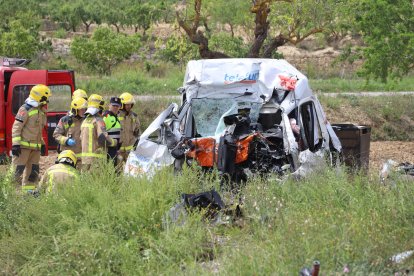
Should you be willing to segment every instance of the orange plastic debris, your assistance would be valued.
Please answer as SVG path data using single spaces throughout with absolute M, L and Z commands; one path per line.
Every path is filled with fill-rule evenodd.
M 188 152 L 187 156 L 196 160 L 200 166 L 207 167 L 213 167 L 217 163 L 218 149 L 218 144 L 216 143 L 214 138 L 209 137 L 205 138 L 197 138 L 192 140 L 194 147 L 194 149 Z M 247 160 L 249 152 L 249 146 L 251 142 L 257 134 L 252 134 L 236 142 L 237 148 L 235 164 L 241 163 Z
M 192 140 L 194 147 L 194 149 L 187 153 L 187 156 L 192 158 L 196 160 L 200 166 L 207 167 L 212 167 L 214 164 L 216 154 L 216 143 L 214 138 L 208 137 L 206 138 L 197 138 Z

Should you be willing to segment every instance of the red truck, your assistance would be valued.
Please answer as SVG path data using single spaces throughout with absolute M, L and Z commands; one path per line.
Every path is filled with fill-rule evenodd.
M 65 116 L 70 105 L 72 94 L 75 89 L 75 82 L 74 71 L 70 70 L 30 70 L 24 67 L 29 61 L 21 59 L 0 58 L 0 163 L 4 162 L 10 155 L 12 144 L 12 127 L 18 110 L 28 96 L 31 88 L 37 84 L 44 84 L 50 87 L 52 94 L 48 108 L 48 122 L 43 132 L 43 137 L 46 143 L 47 149 L 56 149 L 57 145 L 55 141 L 52 137 L 53 132 L 60 118 Z

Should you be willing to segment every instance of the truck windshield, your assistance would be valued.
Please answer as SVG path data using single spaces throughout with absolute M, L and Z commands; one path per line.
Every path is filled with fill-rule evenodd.
M 224 131 L 225 127 L 223 119 L 226 116 L 238 113 L 238 109 L 242 104 L 243 107 L 250 106 L 250 118 L 252 123 L 256 123 L 259 115 L 259 111 L 262 104 L 260 103 L 248 103 L 237 101 L 231 98 L 221 99 L 213 99 L 203 98 L 201 99 L 192 99 L 192 112 L 194 117 L 197 133 L 203 137 L 220 135 Z

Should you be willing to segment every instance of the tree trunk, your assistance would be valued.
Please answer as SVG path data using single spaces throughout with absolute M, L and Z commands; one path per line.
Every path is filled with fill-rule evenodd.
M 192 42 L 198 44 L 199 46 L 199 52 L 201 57 L 205 59 L 210 59 L 225 58 L 229 58 L 229 56 L 223 53 L 215 51 L 211 51 L 208 46 L 208 40 L 201 31 L 198 31 Z
M 269 22 L 267 19 L 270 12 L 269 3 L 268 1 L 260 0 L 255 0 L 253 8 L 252 6 L 251 12 L 256 14 L 255 19 L 255 38 L 253 43 L 248 54 L 248 58 L 258 58 L 260 55 L 260 51 L 267 37 L 268 33 L 269 26 Z
M 232 24 L 229 24 L 232 38 L 234 38 L 234 28 Z
M 120 33 L 120 28 L 118 24 L 112 24 L 116 27 L 117 33 Z
M 67 31 L 67 32 L 71 30 L 71 26 L 67 23 L 64 23 L 60 25 Z
M 179 14 L 177 10 L 176 14 L 177 20 L 179 25 L 186 33 L 191 42 L 195 44 L 199 45 L 199 52 L 201 57 L 205 59 L 228 58 L 229 56 L 223 53 L 210 50 L 208 46 L 208 38 L 205 37 L 202 31 L 197 30 L 200 25 L 201 4 L 202 0 L 195 0 L 194 5 L 195 15 L 192 22 L 192 25 L 190 25 L 183 19 L 182 19 Z
M 264 51 L 263 57 L 266 58 L 271 58 L 272 54 L 278 47 L 282 46 L 287 43 L 287 39 L 281 34 L 279 34 L 279 35 L 272 39 L 270 43 L 270 44 L 267 45 Z
M 139 26 L 134 26 L 134 30 L 136 34 L 137 33 L 139 28 Z
M 91 25 L 92 23 L 91 21 L 88 25 L 88 23 L 85 23 L 85 29 L 86 33 L 88 33 Z

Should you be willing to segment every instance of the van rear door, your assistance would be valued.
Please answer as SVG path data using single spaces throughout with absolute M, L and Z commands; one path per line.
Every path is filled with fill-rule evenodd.
M 48 106 L 48 149 L 57 149 L 57 144 L 53 137 L 53 133 L 61 117 L 65 116 L 70 108 L 72 94 L 75 89 L 74 71 L 66 71 L 48 70 L 47 84 L 50 88 L 52 92 L 52 97 L 50 98 L 50 102 Z
M 70 104 L 72 92 L 74 91 L 74 75 L 73 71 L 60 71 L 38 70 L 30 70 L 26 71 L 17 71 L 13 73 L 10 80 L 8 97 L 6 109 L 6 122 L 7 144 L 8 152 L 10 152 L 12 143 L 11 135 L 12 127 L 17 112 L 28 96 L 32 87 L 37 84 L 46 84 L 51 88 L 52 94 L 48 108 L 48 123 L 43 132 L 43 137 L 48 149 L 56 149 L 57 145 L 52 137 L 53 132 L 59 119 L 66 114 Z

